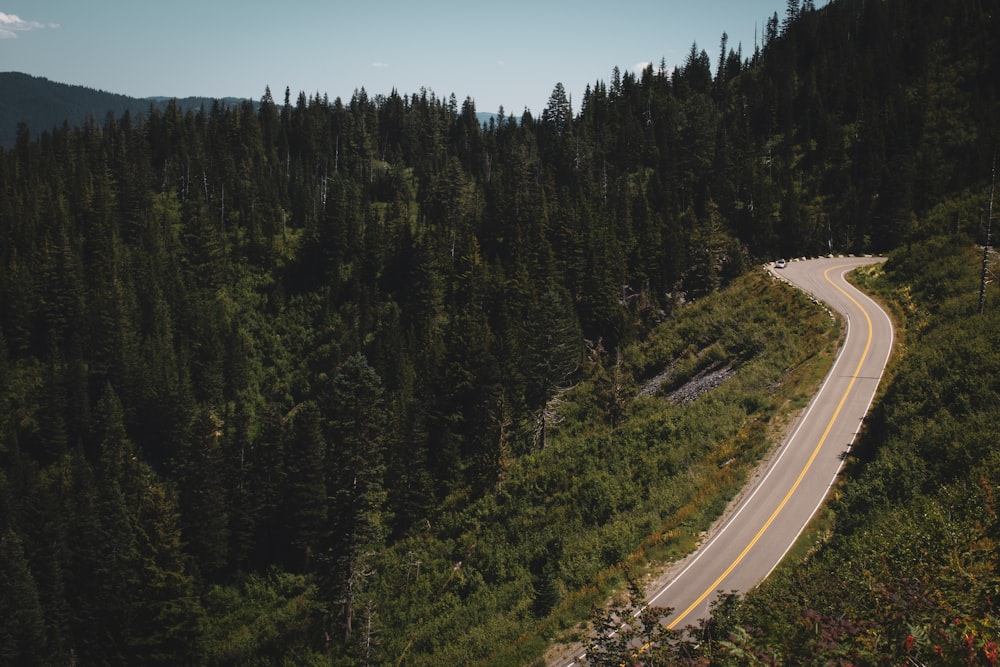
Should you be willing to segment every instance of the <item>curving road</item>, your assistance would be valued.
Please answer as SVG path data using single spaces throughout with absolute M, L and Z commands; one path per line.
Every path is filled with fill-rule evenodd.
M 826 378 L 788 439 L 783 443 L 770 464 L 710 540 L 687 559 L 674 579 L 648 596 L 648 605 L 673 608 L 672 615 L 664 620 L 670 628 L 683 627 L 708 616 L 710 605 L 720 592 L 746 592 L 768 576 L 792 546 L 828 494 L 873 399 L 893 345 L 893 327 L 887 314 L 873 301 L 846 281 L 844 275 L 858 266 L 883 261 L 880 257 L 822 258 L 790 262 L 783 269 L 771 268 L 771 272 L 817 297 L 846 320 L 847 330 L 843 346 Z

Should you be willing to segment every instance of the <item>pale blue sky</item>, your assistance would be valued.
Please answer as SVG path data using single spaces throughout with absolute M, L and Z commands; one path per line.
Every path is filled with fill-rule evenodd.
M 755 28 L 759 38 L 765 20 L 776 11 L 783 18 L 786 0 L 641 0 L 556 2 L 545 0 L 474 1 L 354 0 L 350 3 L 289 0 L 278 2 L 206 0 L 95 0 L 0 0 L 0 71 L 15 71 L 137 97 L 156 96 L 261 97 L 267 85 L 279 103 L 287 85 L 295 98 L 300 90 L 348 99 L 362 85 L 370 95 L 418 92 L 423 86 L 445 100 L 454 92 L 460 102 L 470 96 L 481 111 L 542 112 L 557 81 L 563 83 L 577 111 L 587 83 L 610 80 L 615 65 L 624 72 L 644 62 L 681 64 L 694 41 L 709 54 L 715 67 L 722 31 L 728 32 L 731 48 L 741 43 L 745 57 L 753 53 Z

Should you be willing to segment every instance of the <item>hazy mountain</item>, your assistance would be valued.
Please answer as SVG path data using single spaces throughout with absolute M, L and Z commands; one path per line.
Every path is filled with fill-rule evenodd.
M 0 77 L 0 146 L 11 147 L 16 141 L 18 124 L 22 122 L 26 124 L 33 137 L 67 122 L 71 125 L 80 125 L 89 117 L 101 124 L 109 111 L 118 117 L 127 110 L 132 114 L 146 114 L 152 105 L 163 109 L 173 98 L 164 97 L 136 98 L 81 86 L 60 83 L 18 72 L 1 72 Z M 184 109 L 210 105 L 215 99 L 202 97 L 187 97 L 176 101 Z M 237 98 L 225 98 L 220 100 L 232 105 L 241 101 Z

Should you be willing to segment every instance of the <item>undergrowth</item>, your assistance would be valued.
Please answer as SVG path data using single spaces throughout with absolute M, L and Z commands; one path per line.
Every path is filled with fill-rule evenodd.
M 824 310 L 795 290 L 758 272 L 735 281 L 728 289 L 683 308 L 644 341 L 622 350 L 621 363 L 613 353 L 594 354 L 580 384 L 565 394 L 546 447 L 515 461 L 501 487 L 460 509 L 443 513 L 425 533 L 403 541 L 389 554 L 379 570 L 396 575 L 382 577 L 382 618 L 391 627 L 414 628 L 396 648 L 397 637 L 385 637 L 386 653 L 400 655 L 409 665 L 454 664 L 524 665 L 538 660 L 552 641 L 572 642 L 585 634 L 594 608 L 693 548 L 781 436 L 796 411 L 806 403 L 832 362 L 841 331 Z M 641 396 L 639 390 L 646 381 L 673 363 L 678 384 L 697 373 L 706 357 L 733 366 L 734 375 L 687 406 L 675 406 L 661 395 Z M 393 598 L 411 601 L 406 609 L 388 605 Z

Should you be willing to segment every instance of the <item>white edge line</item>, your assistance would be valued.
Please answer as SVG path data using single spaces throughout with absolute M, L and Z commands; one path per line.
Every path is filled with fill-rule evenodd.
M 815 516 L 818 511 L 825 503 L 833 486 L 840 474 L 847 459 L 840 463 L 831 479 L 825 492 L 782 554 L 767 573 L 755 587 L 767 579 L 781 563 L 785 557 L 798 541 L 805 529 Z M 894 344 L 894 328 L 891 320 L 883 308 L 866 294 L 849 283 L 843 281 L 856 292 L 873 305 L 876 310 L 884 317 L 889 324 L 890 342 L 878 377 L 863 414 L 863 419 L 867 417 L 885 372 Z M 860 430 L 854 432 L 846 450 L 850 452 Z M 852 269 L 846 269 L 840 276 L 842 280 L 845 274 Z

